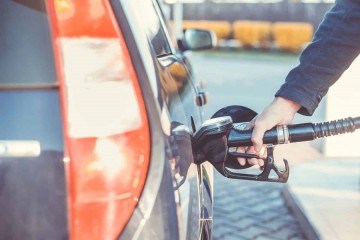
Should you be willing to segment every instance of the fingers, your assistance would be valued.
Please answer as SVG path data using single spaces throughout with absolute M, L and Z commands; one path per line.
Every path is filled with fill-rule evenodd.
M 262 145 L 260 150 L 259 152 L 255 151 L 255 149 L 254 147 L 250 147 L 247 152 L 247 153 L 251 154 L 255 154 L 259 156 L 260 158 L 253 158 L 248 160 L 248 163 L 251 165 L 260 165 L 258 166 L 263 167 L 264 165 L 264 160 L 262 159 L 261 158 L 266 158 L 267 154 L 267 150 L 265 145 Z
M 250 129 L 255 127 L 255 124 L 257 120 L 257 116 L 251 120 L 246 127 L 246 129 Z M 256 151 L 256 147 L 254 146 L 252 146 L 247 149 L 246 153 L 253 154 L 258 154 L 259 151 Z M 259 160 L 256 158 L 250 158 L 252 159 L 248 159 L 248 163 L 251 165 L 257 165 L 259 164 Z M 261 139 L 260 148 L 261 150 L 262 142 L 262 137 Z
M 258 165 L 258 159 L 256 158 L 250 158 L 252 159 L 248 159 L 248 163 L 251 165 Z M 248 148 L 246 152 L 246 153 L 251 154 L 257 154 L 257 153 L 254 148 L 253 146 L 252 146 Z
M 261 136 L 256 139 L 257 143 L 257 145 L 254 144 L 254 146 L 246 147 L 239 147 L 237 148 L 237 152 L 241 153 L 245 153 L 254 154 L 261 156 L 267 156 L 262 154 L 266 154 L 266 149 L 267 148 L 263 147 L 262 141 L 262 137 L 261 132 L 257 134 L 259 134 Z M 260 167 L 264 165 L 264 161 L 261 159 L 253 158 L 249 159 L 241 158 L 237 158 L 238 161 L 241 166 L 244 166 L 246 163 L 246 159 L 250 165 L 259 165 Z M 256 123 L 257 117 L 256 117 L 250 121 L 244 129 L 250 129 L 255 127 Z M 256 147 L 258 147 L 259 150 L 257 151 Z M 260 130 L 261 130 L 261 128 L 257 128 Z M 265 132 L 266 130 L 262 131 Z
M 266 158 L 267 154 L 266 147 L 264 146 L 266 145 L 262 146 L 259 152 L 255 151 L 254 147 L 253 146 L 249 147 L 239 147 L 237 148 L 237 152 L 242 153 L 254 154 L 259 156 L 261 158 Z M 249 159 L 241 158 L 237 158 L 238 161 L 241 166 L 243 166 L 246 164 L 246 160 L 251 165 L 259 165 L 260 167 L 264 166 L 264 160 L 262 159 L 253 158 Z
M 259 153 L 259 156 L 262 158 L 266 158 L 267 156 L 267 149 L 265 145 L 263 145 Z M 258 159 L 258 165 L 261 167 L 265 166 L 264 165 L 264 160 L 262 159 Z
M 263 159 L 259 159 L 258 162 L 258 166 L 259 164 L 260 168 L 264 167 L 265 162 L 264 161 Z
M 246 130 L 249 129 L 253 128 L 254 124 L 255 118 L 253 120 L 246 125 L 244 129 Z M 242 153 L 246 153 L 247 151 L 247 147 L 238 147 L 237 150 L 237 152 Z M 246 162 L 246 159 L 244 158 L 237 158 L 238 161 L 241 166 L 245 166 Z
M 245 166 L 246 162 L 246 159 L 244 158 L 237 158 L 238 161 L 241 166 Z M 237 150 L 237 152 L 241 153 L 245 153 L 246 152 L 246 148 L 244 147 L 238 147 Z
M 253 130 L 252 135 L 251 141 L 253 142 L 254 150 L 259 153 L 263 145 L 263 138 L 264 134 L 267 130 L 267 128 L 263 125 L 259 124 L 255 124 L 255 126 Z

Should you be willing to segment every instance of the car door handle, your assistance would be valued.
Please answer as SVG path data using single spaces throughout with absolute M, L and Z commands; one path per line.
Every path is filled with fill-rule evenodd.
M 197 94 L 196 101 L 197 106 L 205 106 L 203 105 L 207 104 L 209 96 L 209 93 L 207 92 L 200 92 Z

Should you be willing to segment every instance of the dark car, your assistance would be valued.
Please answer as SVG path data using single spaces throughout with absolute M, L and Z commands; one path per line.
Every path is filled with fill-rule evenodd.
M 191 136 L 203 125 L 202 108 L 206 101 L 206 96 L 193 76 L 191 66 L 182 51 L 212 48 L 213 36 L 210 32 L 190 29 L 185 31 L 183 39 L 177 42 L 167 28 L 159 3 L 155 0 L 51 0 L 43 1 L 7 0 L 0 4 L 0 205 L 0 239 L 172 239 L 211 239 L 213 201 L 212 196 L 213 167 L 208 163 L 194 165 Z

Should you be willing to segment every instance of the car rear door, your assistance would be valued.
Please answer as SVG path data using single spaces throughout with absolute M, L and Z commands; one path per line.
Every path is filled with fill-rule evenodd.
M 157 1 L 147 0 L 140 1 L 120 1 L 126 14 L 134 36 L 142 51 L 150 51 L 152 57 L 151 61 L 143 57 L 144 65 L 148 65 L 149 69 L 155 69 L 155 79 L 148 78 L 152 87 L 153 96 L 157 99 L 158 105 L 158 109 L 153 109 L 153 111 L 158 111 L 160 116 L 162 128 L 166 141 L 167 160 L 171 169 L 174 198 L 176 204 L 177 222 L 179 231 L 180 239 L 199 239 L 204 225 L 201 220 L 202 216 L 202 192 L 201 188 L 202 182 L 202 167 L 193 164 L 193 159 L 191 141 L 192 135 L 202 124 L 201 106 L 197 105 L 196 102 L 198 91 L 192 77 L 190 65 L 182 54 L 176 50 L 176 46 L 167 29 L 160 9 Z M 164 228 L 170 223 L 163 222 Z M 143 41 L 142 36 L 146 36 L 147 41 Z M 150 161 L 157 161 L 155 158 Z M 166 197 L 170 200 L 170 196 Z

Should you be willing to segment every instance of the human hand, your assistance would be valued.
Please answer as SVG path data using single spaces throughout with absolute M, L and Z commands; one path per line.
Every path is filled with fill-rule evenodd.
M 296 113 L 301 107 L 298 103 L 281 97 L 276 97 L 263 111 L 253 119 L 249 123 L 245 129 L 249 129 L 253 128 L 252 137 L 253 146 L 245 147 L 238 147 L 236 152 L 254 154 L 258 155 L 262 157 L 266 156 L 266 149 L 263 145 L 263 137 L 265 132 L 275 126 L 278 125 L 290 124 L 293 120 Z M 264 166 L 264 161 L 261 159 L 252 158 L 247 160 L 250 165 L 259 165 L 260 167 Z M 238 158 L 239 164 L 244 167 L 246 161 L 245 158 Z

